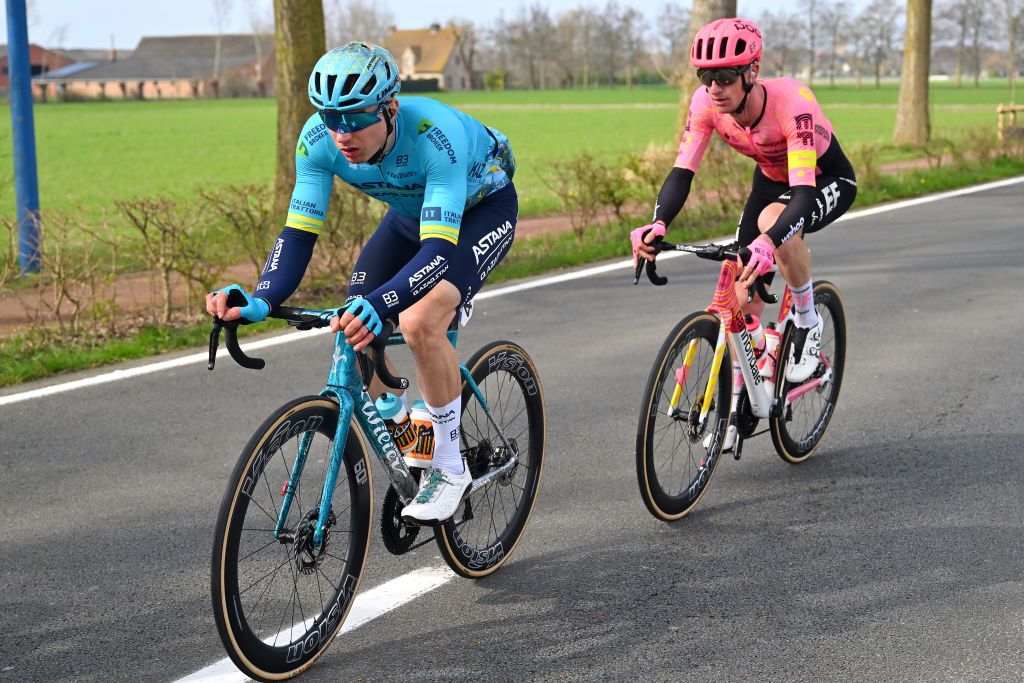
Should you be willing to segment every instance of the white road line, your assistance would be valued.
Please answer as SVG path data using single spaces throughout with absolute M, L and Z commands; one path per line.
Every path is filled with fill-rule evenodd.
M 53 395 L 83 388 L 131 378 L 206 361 L 207 353 L 199 353 L 128 369 L 113 371 L 91 377 L 0 397 L 0 406 Z M 1024 182 L 1023 176 L 891 203 L 850 212 L 841 217 L 837 222 L 867 217 L 938 201 L 1013 185 Z M 475 297 L 477 301 L 620 270 L 627 278 L 632 264 L 631 259 L 558 275 L 538 278 L 514 285 L 486 290 Z M 245 343 L 246 350 L 255 350 L 306 339 L 314 332 L 325 333 L 326 329 L 291 333 Z M 684 255 L 678 252 L 660 255 L 659 260 Z M 226 350 L 221 350 L 217 356 L 226 355 Z
M 389 581 L 368 591 L 358 594 L 342 628 L 339 632 L 339 637 L 358 628 L 368 622 L 409 602 L 414 599 L 443 585 L 456 576 L 448 567 L 427 567 L 418 569 Z M 218 662 L 177 681 L 177 683 L 240 683 L 251 680 L 241 673 L 228 657 Z M 277 637 L 287 637 L 291 629 L 285 629 Z

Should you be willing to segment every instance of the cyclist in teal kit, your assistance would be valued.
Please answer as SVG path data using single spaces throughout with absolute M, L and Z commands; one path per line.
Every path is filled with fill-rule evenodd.
M 455 513 L 472 480 L 460 454 L 461 386 L 457 357 L 445 333 L 459 306 L 477 294 L 490 271 L 501 261 L 513 243 L 518 213 L 517 197 L 512 181 L 516 163 L 505 135 L 438 101 L 423 97 L 396 98 L 401 84 L 396 60 L 384 47 L 354 41 L 327 52 L 317 63 L 309 79 L 308 96 L 317 110 L 305 124 L 296 145 L 296 181 L 286 221 L 252 295 L 235 284 L 207 296 L 207 311 L 226 320 L 241 318 L 256 323 L 289 297 L 301 280 L 325 218 L 334 176 L 389 205 L 388 211 L 358 257 L 348 288 L 348 299 L 331 323 L 332 331 L 344 333 L 348 342 L 359 352 L 381 331 L 383 319 L 397 319 L 416 361 L 417 380 L 434 426 L 434 454 L 415 500 L 403 509 L 403 515 L 421 522 L 443 521 Z M 227 307 L 227 292 L 240 289 L 247 299 L 245 307 Z

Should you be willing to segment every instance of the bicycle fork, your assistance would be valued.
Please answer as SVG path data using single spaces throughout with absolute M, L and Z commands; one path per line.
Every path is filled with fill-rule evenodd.
M 701 432 L 707 421 L 707 417 L 712 407 L 727 343 L 732 350 L 733 362 L 733 388 L 729 414 L 734 415 L 743 386 L 746 387 L 753 414 L 757 417 L 768 417 L 773 400 L 766 390 L 765 381 L 761 376 L 756 364 L 756 358 L 749 333 L 743 327 L 737 332 L 727 332 L 727 321 L 721 320 L 710 373 L 698 406 L 699 412 L 697 426 Z M 673 417 L 677 415 L 685 383 L 693 363 L 699 340 L 690 340 L 682 365 L 675 372 L 676 386 L 669 404 L 668 416 Z M 736 426 L 730 423 L 730 430 Z M 736 375 L 737 368 L 741 376 Z
M 712 405 L 725 352 L 725 328 L 723 323 L 720 327 L 708 382 L 698 405 L 691 407 L 699 409 L 699 416 L 696 424 L 702 432 Z M 689 342 L 682 366 L 675 371 L 676 384 L 667 413 L 669 417 L 675 417 L 678 413 L 678 409 L 687 377 L 691 369 L 698 345 L 698 339 L 694 339 Z
M 331 502 L 344 456 L 344 449 L 353 412 L 353 404 L 351 396 L 346 392 L 331 392 L 339 403 L 339 413 L 335 436 L 332 442 L 323 488 L 320 498 L 318 513 L 313 539 L 315 548 L 321 548 L 330 514 Z M 301 436 L 289 479 L 282 492 L 283 498 L 274 532 L 274 538 L 278 539 L 285 527 L 314 435 L 314 431 L 306 431 Z

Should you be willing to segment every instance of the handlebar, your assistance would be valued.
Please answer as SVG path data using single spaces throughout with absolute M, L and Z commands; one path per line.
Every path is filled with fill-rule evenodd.
M 720 261 L 740 259 L 745 265 L 751 256 L 748 248 L 744 247 L 737 249 L 736 242 L 725 245 L 718 244 L 698 245 L 672 244 L 657 236 L 650 246 L 654 247 L 656 254 L 665 251 L 677 251 L 689 253 L 708 260 Z M 641 259 L 635 270 L 634 285 L 638 284 L 642 270 L 646 270 L 647 279 L 655 286 L 662 286 L 668 283 L 668 278 L 658 274 L 656 262 L 652 260 Z M 767 287 L 774 277 L 774 273 L 769 273 L 755 279 L 753 288 L 764 302 L 773 304 L 778 302 L 778 297 L 768 292 Z M 748 294 L 748 301 L 753 297 Z
M 358 355 L 361 372 L 366 385 L 374 372 L 385 385 L 392 389 L 403 390 L 408 388 L 409 383 L 406 378 L 398 377 L 391 373 L 385 362 L 385 348 L 395 326 L 392 320 L 385 320 L 381 331 L 366 348 L 366 352 Z M 214 315 L 210 337 L 208 369 L 212 371 L 215 365 L 221 330 L 224 330 L 225 344 L 231 357 L 236 363 L 245 368 L 259 370 L 266 366 L 263 359 L 246 355 L 238 343 L 237 330 L 240 324 L 248 324 L 238 320 L 224 321 Z M 331 319 L 338 313 L 336 309 L 313 311 L 297 307 L 279 306 L 270 311 L 268 317 L 286 320 L 289 325 L 300 330 L 328 327 Z M 229 307 L 245 305 L 244 297 L 239 293 L 233 291 L 228 300 Z M 241 303 L 232 300 L 232 296 L 237 293 L 242 299 Z

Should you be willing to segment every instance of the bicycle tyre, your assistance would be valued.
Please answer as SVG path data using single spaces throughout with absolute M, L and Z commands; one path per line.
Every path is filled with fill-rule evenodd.
M 842 297 L 837 287 L 829 281 L 821 280 L 814 284 L 814 301 L 817 311 L 823 322 L 823 332 L 818 355 L 831 361 L 832 379 L 823 388 L 810 391 L 798 398 L 788 407 L 782 406 L 780 414 L 768 420 L 775 449 L 781 458 L 791 464 L 799 464 L 814 455 L 824 436 L 835 412 L 844 372 L 846 349 L 846 316 Z M 779 358 L 783 360 L 778 377 L 784 379 L 776 385 L 776 398 L 781 407 L 785 395 L 800 385 L 784 381 L 785 367 L 790 357 L 792 341 L 793 325 L 788 325 L 780 347 Z M 808 382 L 824 373 L 824 364 L 820 364 Z
M 351 607 L 368 550 L 372 507 L 372 483 L 363 445 L 353 422 L 346 442 L 343 461 L 331 505 L 333 523 L 321 551 L 306 544 L 319 504 L 339 412 L 338 403 L 316 395 L 292 400 L 273 413 L 254 434 L 241 453 L 233 472 L 218 515 L 212 556 L 211 593 L 217 630 L 231 660 L 247 675 L 260 681 L 276 681 L 296 676 L 312 665 L 337 636 Z M 280 486 L 287 483 L 300 436 L 312 433 L 308 456 L 284 527 L 294 538 L 289 544 L 274 539 L 273 533 L 282 493 Z M 279 578 L 284 578 L 284 591 L 286 599 L 272 594 Z M 313 476 L 319 468 L 321 479 L 316 483 Z M 343 551 L 339 546 L 342 538 L 348 542 Z M 301 593 L 310 596 L 304 605 Z M 268 573 L 253 581 L 265 569 Z
M 481 578 L 493 573 L 506 562 L 519 542 L 531 515 L 541 482 L 545 444 L 546 413 L 542 388 L 536 366 L 525 350 L 511 341 L 495 341 L 476 351 L 466 365 L 490 408 L 495 421 L 516 450 L 520 461 L 505 480 L 471 494 L 463 502 L 453 517 L 437 528 L 435 538 L 442 556 L 452 570 L 465 578 Z M 501 458 L 502 443 L 468 384 L 464 380 L 462 394 L 461 447 L 475 479 L 492 467 L 501 466 L 489 458 Z M 494 519 L 504 515 L 504 521 Z
M 636 466 L 641 498 L 652 515 L 663 521 L 676 521 L 692 511 L 708 489 L 719 462 L 729 417 L 731 393 L 731 365 L 728 344 L 721 364 L 713 405 L 704 424 L 700 425 L 698 419 L 705 389 L 709 380 L 721 322 L 717 316 L 704 311 L 691 314 L 679 322 L 665 340 L 650 371 L 641 406 L 636 443 Z M 697 342 L 692 363 L 678 406 L 690 406 L 671 418 L 668 414 L 671 397 L 677 384 L 675 369 L 681 366 L 683 353 L 692 341 Z M 682 461 L 677 474 L 677 459 Z

